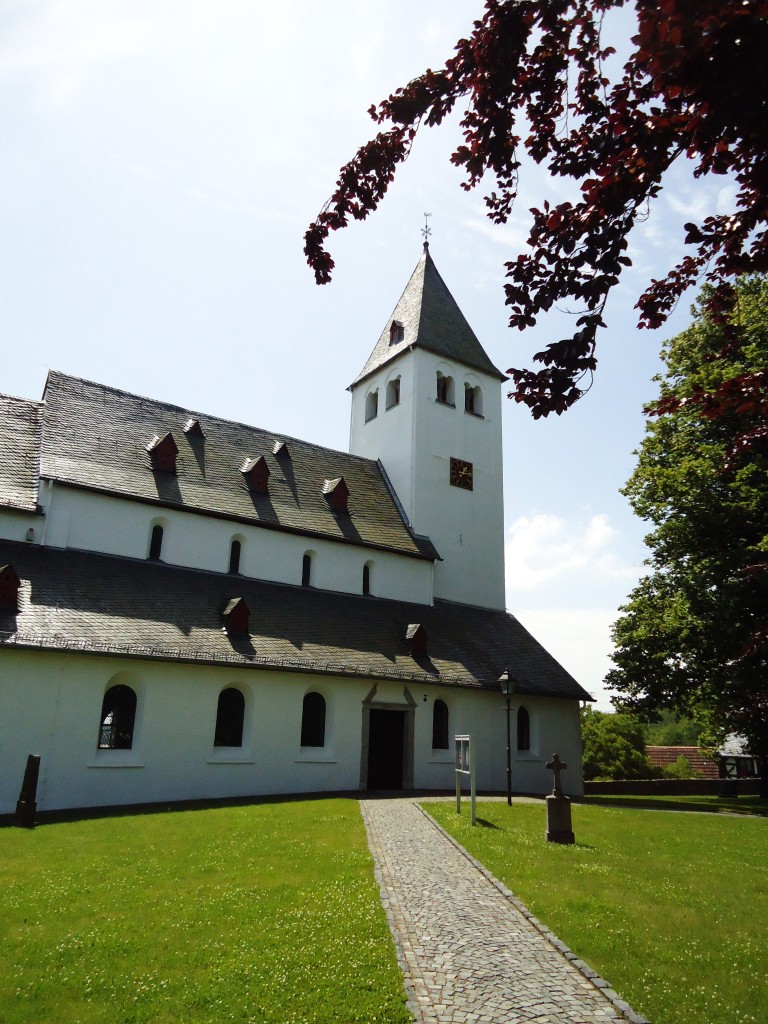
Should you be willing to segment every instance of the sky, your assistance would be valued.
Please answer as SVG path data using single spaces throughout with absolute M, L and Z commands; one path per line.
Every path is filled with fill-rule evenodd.
M 318 288 L 303 258 L 303 233 L 332 191 L 339 168 L 375 130 L 366 109 L 427 68 L 440 66 L 483 9 L 482 0 L 324 0 L 39 0 L 4 0 L 0 14 L 0 392 L 39 399 L 50 368 L 161 400 L 346 450 L 349 430 L 349 384 L 362 368 L 420 256 L 425 212 L 430 213 L 430 251 L 445 281 L 495 365 L 529 366 L 531 354 L 573 327 L 565 311 L 525 333 L 509 331 L 503 298 L 503 264 L 525 245 L 530 206 L 574 196 L 573 187 L 526 165 L 513 218 L 501 228 L 485 219 L 482 188 L 467 194 L 448 156 L 461 138 L 457 118 L 423 133 L 378 212 L 330 240 L 336 268 L 332 284 Z M 621 494 L 643 434 L 643 405 L 655 396 L 660 344 L 690 323 L 689 297 L 658 332 L 637 331 L 634 304 L 650 278 L 663 276 L 683 253 L 683 222 L 728 208 L 734 197 L 728 181 L 694 182 L 685 166 L 673 168 L 661 195 L 631 238 L 632 263 L 611 298 L 598 350 L 599 368 L 592 391 L 563 416 L 537 421 L 512 401 L 503 406 L 507 606 L 597 700 L 597 708 L 611 707 L 601 680 L 610 666 L 610 625 L 641 574 L 647 525 L 636 519 Z M 620 53 L 631 27 L 623 12 L 609 28 Z

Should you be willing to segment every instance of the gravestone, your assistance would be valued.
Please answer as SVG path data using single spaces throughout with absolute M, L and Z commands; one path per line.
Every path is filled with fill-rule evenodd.
M 567 768 L 567 764 L 561 760 L 556 752 L 551 761 L 546 764 L 546 768 L 553 771 L 554 779 L 553 793 L 546 797 L 547 820 L 546 841 L 564 844 L 575 844 L 575 837 L 572 830 L 571 815 L 571 801 L 563 792 L 560 778 L 561 772 Z

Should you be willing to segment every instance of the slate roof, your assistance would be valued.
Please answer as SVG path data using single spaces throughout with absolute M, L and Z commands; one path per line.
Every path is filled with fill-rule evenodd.
M 0 475 L 0 506 L 21 511 L 35 511 L 37 507 L 38 477 L 42 404 L 38 402 L 0 395 Z
M 358 383 L 403 352 L 413 347 L 422 348 L 504 380 L 508 379 L 492 363 L 441 277 L 427 248 L 426 248 L 368 360 L 352 386 Z M 404 335 L 401 341 L 390 345 L 390 329 L 393 319 L 404 325 Z
M 442 602 L 429 606 L 301 588 L 123 558 L 0 541 L 0 564 L 12 564 L 22 581 L 18 613 L 0 612 L 0 648 L 14 646 L 156 659 L 323 673 L 370 679 L 396 679 L 412 683 L 436 682 L 452 686 L 498 689 L 497 679 L 506 666 L 517 679 L 517 693 L 585 700 L 593 699 L 510 614 Z M 250 612 L 248 636 L 229 635 L 223 628 L 223 611 L 236 596 L 244 599 Z M 413 658 L 405 635 L 409 625 L 419 622 L 427 633 L 427 657 Z
M 46 385 L 40 476 L 67 484 L 195 512 L 227 516 L 241 522 L 389 550 L 410 556 L 434 559 L 438 555 L 429 541 L 413 535 L 395 502 L 378 462 L 254 427 L 195 412 L 51 370 Z M 170 432 L 177 446 L 176 474 L 153 470 L 147 446 Z M 263 455 L 269 468 L 268 495 L 250 490 L 240 469 L 247 461 Z M 322 491 L 326 480 L 343 477 L 349 490 L 349 514 L 335 513 Z M 200 429 L 183 430 L 190 421 L 197 422 Z M 274 455 L 281 442 L 285 446 L 282 454 Z

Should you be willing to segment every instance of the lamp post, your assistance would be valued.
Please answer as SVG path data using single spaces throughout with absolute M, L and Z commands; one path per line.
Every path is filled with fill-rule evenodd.
M 500 688 L 505 700 L 506 716 L 506 736 L 507 740 L 506 751 L 507 797 L 507 802 L 510 807 L 512 803 L 511 796 L 511 779 L 512 775 L 511 760 L 511 698 L 514 692 L 516 681 L 515 677 L 510 675 L 508 668 L 506 668 L 500 677 L 498 681 Z

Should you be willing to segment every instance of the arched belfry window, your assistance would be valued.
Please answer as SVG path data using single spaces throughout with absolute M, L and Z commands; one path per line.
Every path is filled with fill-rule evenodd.
M 521 706 L 518 710 L 517 715 L 517 747 L 518 751 L 530 751 L 530 717 L 527 709 Z
M 242 544 L 240 540 L 236 538 L 231 540 L 230 549 L 230 553 L 228 571 L 231 574 L 238 574 L 240 571 L 240 564 L 242 548 Z
M 478 416 L 482 416 L 483 411 L 482 394 L 482 389 L 478 386 L 474 387 L 468 383 L 465 383 L 464 401 L 465 412 Z
M 136 694 L 132 688 L 124 684 L 118 684 L 107 689 L 103 699 L 98 744 L 99 749 L 132 749 L 134 730 L 137 702 Z
M 398 376 L 388 382 L 386 388 L 386 409 L 388 410 L 400 404 L 400 392 L 401 378 Z
M 378 411 L 378 388 L 366 394 L 365 407 L 365 418 L 366 422 L 376 418 Z
M 444 375 L 441 371 L 437 371 L 436 376 L 436 402 L 443 404 L 453 406 L 455 405 L 454 388 L 454 382 L 452 377 Z
M 434 701 L 433 710 L 432 739 L 432 748 L 435 749 L 445 750 L 449 749 L 449 713 L 447 705 L 443 700 L 439 699 Z
M 310 692 L 305 695 L 303 700 L 301 730 L 301 747 L 323 747 L 325 743 L 326 705 L 325 699 L 320 693 Z
M 159 560 L 161 556 L 164 534 L 164 529 L 161 524 L 155 523 L 151 530 L 148 557 L 151 560 Z
M 220 694 L 218 700 L 214 742 L 214 746 L 229 747 L 238 747 L 242 746 L 245 705 L 245 698 L 241 691 L 232 686 L 223 690 Z

